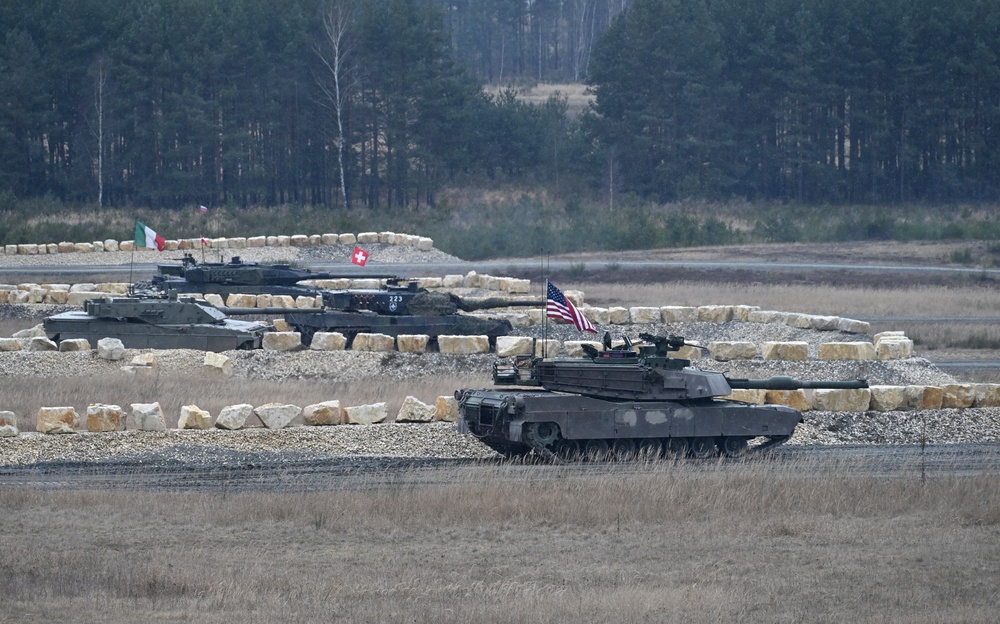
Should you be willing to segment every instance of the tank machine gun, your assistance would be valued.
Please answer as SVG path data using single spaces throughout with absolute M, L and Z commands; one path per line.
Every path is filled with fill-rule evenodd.
M 623 346 L 611 347 L 610 335 L 605 334 L 603 350 L 587 344 L 583 358 L 543 358 L 517 355 L 512 362 L 495 364 L 493 377 L 496 386 L 521 386 L 517 389 L 465 389 L 455 392 L 459 405 L 458 431 L 474 435 L 496 451 L 512 457 L 533 452 L 554 461 L 580 458 L 685 456 L 707 458 L 719 453 L 732 457 L 747 453 L 751 439 L 764 438 L 753 450 L 760 451 L 787 442 L 801 418 L 801 413 L 787 406 L 752 404 L 724 398 L 737 388 L 786 390 L 809 388 L 857 389 L 869 387 L 865 380 L 833 381 L 801 381 L 784 376 L 760 380 L 730 379 L 722 373 L 693 369 L 689 360 L 668 355 L 690 345 L 682 337 L 639 335 L 647 344 L 634 345 L 627 337 Z
M 66 312 L 48 317 L 42 323 L 47 336 L 54 341 L 76 338 L 85 338 L 94 346 L 101 338 L 112 337 L 120 339 L 126 348 L 180 349 L 185 348 L 219 352 L 228 350 L 260 348 L 263 335 L 271 327 L 264 323 L 229 319 L 221 310 L 190 298 L 157 299 L 114 297 L 86 300 L 83 310 Z

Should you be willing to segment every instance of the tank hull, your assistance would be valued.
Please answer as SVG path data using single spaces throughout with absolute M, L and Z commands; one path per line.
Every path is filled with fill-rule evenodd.
M 79 338 L 87 339 L 93 347 L 104 337 L 118 338 L 127 349 L 193 349 L 218 352 L 231 350 L 260 348 L 265 326 L 261 324 L 228 319 L 219 324 L 153 324 L 113 318 L 94 317 L 83 312 L 68 312 L 46 318 L 43 324 L 47 336 L 55 341 Z
M 659 452 L 711 447 L 716 453 L 735 454 L 745 451 L 751 439 L 763 437 L 769 446 L 788 440 L 801 420 L 800 412 L 784 406 L 750 404 L 722 399 L 703 399 L 672 401 L 618 401 L 546 391 L 522 390 L 463 390 L 459 393 L 459 430 L 476 436 L 489 446 L 507 455 L 525 454 L 531 451 L 560 455 L 562 451 L 583 452 L 592 447 L 613 450 L 616 446 L 633 452 L 643 449 Z

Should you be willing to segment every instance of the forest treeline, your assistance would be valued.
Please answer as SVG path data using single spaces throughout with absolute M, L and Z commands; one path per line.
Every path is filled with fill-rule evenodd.
M 0 211 L 35 196 L 86 205 L 170 208 L 194 204 L 239 206 L 291 204 L 380 208 L 434 205 L 440 188 L 462 184 L 525 183 L 583 189 L 611 200 L 626 194 L 657 201 L 733 198 L 813 204 L 901 204 L 917 202 L 996 201 L 1000 196 L 1000 3 L 987 0 L 689 0 L 236 0 L 25 0 L 0 5 Z M 563 98 L 529 106 L 513 90 L 484 91 L 485 84 L 524 85 L 537 81 L 585 80 L 596 94 L 591 112 L 571 118 Z

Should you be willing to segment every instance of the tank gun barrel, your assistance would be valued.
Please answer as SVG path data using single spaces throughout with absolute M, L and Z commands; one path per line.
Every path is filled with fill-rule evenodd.
M 491 297 L 483 299 L 471 299 L 455 296 L 453 299 L 459 310 L 467 312 L 496 308 L 514 307 L 523 306 L 536 306 L 543 305 L 544 301 L 533 299 L 507 299 L 500 297 Z
M 325 308 L 310 307 L 312 308 L 292 308 L 270 307 L 259 308 L 241 307 L 220 307 L 216 309 L 229 316 L 284 314 L 289 312 L 306 313 L 313 313 L 318 314 L 324 312 Z
M 800 380 L 785 376 L 776 376 L 766 379 L 726 378 L 732 389 L 784 390 L 813 389 L 861 389 L 870 387 L 867 380 L 860 379 L 854 380 Z

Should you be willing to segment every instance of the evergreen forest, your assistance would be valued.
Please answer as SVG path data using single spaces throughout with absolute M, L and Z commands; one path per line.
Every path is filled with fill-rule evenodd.
M 244 207 L 291 205 L 382 211 L 434 207 L 443 188 L 465 185 L 569 185 L 594 197 L 633 197 L 648 201 L 731 200 L 819 205 L 887 205 L 997 202 L 1000 193 L 1000 2 L 988 0 L 564 0 L 19 0 L 0 5 L 0 212 L 31 198 L 50 198 L 63 204 L 157 210 L 198 205 Z M 518 88 L 541 82 L 586 82 L 595 98 L 584 115 L 569 115 L 564 97 L 530 105 L 518 97 Z

